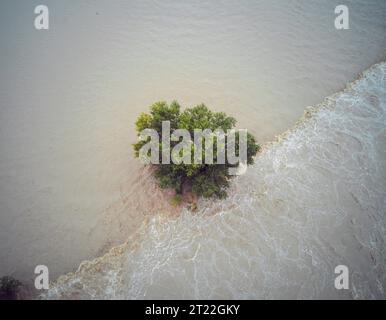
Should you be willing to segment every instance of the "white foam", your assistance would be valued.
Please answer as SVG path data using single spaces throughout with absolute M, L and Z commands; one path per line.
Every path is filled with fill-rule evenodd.
M 100 259 L 82 264 L 76 273 L 61 277 L 43 298 L 60 298 L 147 299 L 198 298 L 202 299 L 229 298 L 386 298 L 386 69 L 386 62 L 374 66 L 344 91 L 326 99 L 322 104 L 308 110 L 297 126 L 280 137 L 277 142 L 267 145 L 244 176 L 237 177 L 232 184 L 229 198 L 219 202 L 201 201 L 199 213 L 184 212 L 177 218 L 171 220 L 159 215 L 142 228 L 138 235 Z M 350 289 L 338 291 L 334 287 L 334 268 L 340 264 L 347 265 L 350 271 Z

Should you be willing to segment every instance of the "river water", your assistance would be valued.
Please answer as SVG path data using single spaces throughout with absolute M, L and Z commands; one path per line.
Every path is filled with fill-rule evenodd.
M 238 119 L 238 126 L 250 130 L 261 143 L 266 143 L 295 124 L 308 105 L 316 105 L 326 97 L 342 89 L 360 73 L 375 63 L 386 59 L 386 4 L 384 0 L 346 1 L 350 11 L 350 30 L 335 30 L 334 25 L 334 9 L 338 1 L 184 1 L 44 1 L 50 11 L 50 31 L 34 30 L 34 4 L 30 2 L 5 0 L 0 3 L 0 34 L 1 44 L 0 67 L 0 275 L 12 275 L 32 284 L 34 267 L 39 264 L 47 264 L 53 281 L 61 274 L 76 270 L 82 261 L 100 256 L 132 235 L 145 230 L 153 217 L 166 216 L 174 210 L 132 153 L 131 144 L 135 141 L 134 122 L 137 116 L 155 101 L 176 99 L 186 107 L 203 102 L 213 109 L 226 112 Z M 257 168 L 254 172 L 239 179 L 234 188 L 240 183 L 256 188 L 255 193 L 269 186 L 257 182 L 270 177 Z M 225 225 L 239 222 L 236 214 L 218 214 L 209 219 L 218 220 Z M 282 182 L 277 174 L 275 191 L 291 195 L 293 185 Z M 332 200 L 315 193 L 308 195 L 322 206 L 332 205 Z M 265 204 L 256 201 L 249 204 L 255 212 L 260 212 L 258 205 L 285 206 L 280 202 L 270 202 L 268 197 Z M 168 229 L 198 217 L 183 213 L 181 220 L 171 220 Z M 272 163 L 278 163 L 286 157 L 284 149 L 277 158 L 271 150 Z M 238 214 L 250 215 L 249 208 L 240 203 Z M 307 183 L 309 177 L 299 175 L 292 178 L 299 183 Z M 223 296 L 237 296 L 234 290 L 221 288 Z M 233 210 L 231 198 L 220 205 L 226 210 Z M 272 238 L 275 242 L 292 243 L 284 233 L 281 238 Z M 295 160 L 305 164 L 310 154 L 306 153 Z M 265 262 L 251 251 L 252 261 Z M 293 243 L 305 240 L 295 233 Z M 140 297 L 145 291 L 137 292 L 126 297 Z M 298 199 L 298 206 L 306 206 L 306 199 Z M 319 168 L 319 177 L 326 177 L 324 169 Z M 145 237 L 142 243 L 150 245 L 152 240 Z M 298 219 L 302 221 L 305 211 L 300 211 Z M 316 232 L 309 225 L 306 234 Z M 196 292 L 196 296 L 211 296 L 202 292 Z M 229 235 L 236 234 L 238 228 L 232 228 Z M 223 272 L 229 279 L 232 270 Z M 346 174 L 343 167 L 336 174 Z M 345 152 L 336 147 L 335 154 Z M 251 223 L 258 230 L 264 227 Z M 369 200 L 369 206 L 379 208 Z M 218 259 L 228 259 L 226 253 Z M 224 249 L 233 244 L 225 242 Z M 265 219 L 275 219 L 268 214 Z M 345 243 L 352 245 L 348 238 Z
M 83 263 L 76 273 L 61 277 L 45 297 L 52 298 L 153 299 L 320 299 L 330 298 L 357 299 L 386 298 L 386 62 L 375 66 L 344 91 L 328 98 L 321 104 L 308 110 L 296 127 L 281 136 L 275 143 L 267 145 L 245 175 L 236 178 L 228 199 L 224 201 L 200 203 L 201 210 L 197 214 L 187 211 L 175 219 L 166 219 L 161 216 L 155 217 L 124 245 L 113 249 L 109 254 L 97 260 Z M 340 265 L 348 266 L 349 273 L 349 290 L 336 290 L 334 269 Z

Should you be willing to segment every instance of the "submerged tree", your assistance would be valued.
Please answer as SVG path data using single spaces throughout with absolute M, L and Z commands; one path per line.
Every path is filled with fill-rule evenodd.
M 196 196 L 224 198 L 227 196 L 226 189 L 228 188 L 231 175 L 229 170 L 239 166 L 239 162 L 230 161 L 228 150 L 231 145 L 228 138 L 229 134 L 236 124 L 236 120 L 222 112 L 212 112 L 203 104 L 182 111 L 180 105 L 175 101 L 169 105 L 165 102 L 158 102 L 153 104 L 149 113 L 142 113 L 136 121 L 136 130 L 140 139 L 144 131 L 150 129 L 161 137 L 163 133 L 163 123 L 167 123 L 172 133 L 179 129 L 184 129 L 191 137 L 195 137 L 197 129 L 209 131 L 213 133 L 224 132 L 227 139 L 222 139 L 221 135 L 212 134 L 199 137 L 199 141 L 203 147 L 210 138 L 212 162 L 201 161 L 194 161 L 197 154 L 202 161 L 209 149 L 203 148 L 199 149 L 197 143 L 184 143 L 184 147 L 177 147 L 184 141 L 183 136 L 172 139 L 167 144 L 157 140 L 153 150 L 158 150 L 157 161 L 155 165 L 155 174 L 161 188 L 173 188 L 179 196 L 187 186 Z M 246 164 L 253 164 L 253 158 L 260 148 L 252 134 L 246 133 Z M 145 139 L 141 139 L 133 145 L 136 157 L 141 157 L 141 150 L 152 140 L 148 135 Z M 233 144 L 235 156 L 240 156 L 240 133 L 236 131 Z M 163 155 L 173 159 L 178 158 L 192 160 L 179 163 L 172 162 L 168 163 L 163 162 Z M 221 162 L 219 158 L 221 151 L 225 151 L 225 161 Z

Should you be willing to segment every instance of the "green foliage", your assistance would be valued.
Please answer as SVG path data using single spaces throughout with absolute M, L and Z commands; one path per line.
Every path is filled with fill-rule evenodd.
M 165 102 L 157 102 L 152 105 L 150 115 L 146 115 L 151 117 L 151 126 L 145 128 L 151 128 L 157 130 L 158 133 L 161 134 L 162 128 L 162 121 L 170 121 L 171 125 L 171 130 L 174 130 L 178 128 L 178 125 L 180 113 L 180 105 L 175 101 L 169 105 Z
M 211 111 L 203 104 L 202 104 L 195 107 L 186 109 L 179 118 L 178 127 L 189 130 L 193 134 L 194 129 L 210 129 L 213 131 L 217 129 L 223 129 L 225 133 L 227 130 L 231 129 L 235 126 L 236 122 L 234 118 L 226 116 L 226 114 L 221 112 L 215 113 Z
M 1 278 L 0 279 L 0 300 L 13 300 L 17 299 L 17 295 L 22 284 L 17 280 L 9 276 L 5 276 Z
M 155 176 L 158 180 L 161 188 L 174 188 L 178 195 L 182 194 L 183 186 L 188 185 L 194 194 L 207 198 L 213 197 L 224 198 L 227 196 L 226 189 L 228 188 L 230 176 L 227 171 L 231 166 L 226 160 L 226 164 L 216 164 L 217 148 L 227 148 L 226 143 L 220 143 L 215 135 L 213 139 L 214 145 L 213 151 L 214 157 L 214 164 L 164 164 L 156 165 Z M 194 129 L 210 129 L 213 133 L 218 129 L 222 129 L 225 133 L 234 128 L 236 124 L 236 120 L 222 112 L 212 112 L 203 104 L 181 111 L 181 106 L 175 101 L 169 105 L 165 102 L 156 102 L 150 108 L 150 113 L 142 113 L 136 121 L 136 129 L 139 137 L 140 132 L 145 129 L 155 129 L 161 138 L 163 121 L 170 121 L 171 132 L 177 129 L 187 129 L 190 133 L 193 140 L 194 135 Z M 253 158 L 260 148 L 255 139 L 249 132 L 247 135 L 247 160 L 248 164 L 253 164 Z M 136 157 L 139 157 L 139 149 L 149 141 L 139 141 L 133 145 Z M 236 133 L 236 155 L 238 155 L 239 145 L 238 133 Z M 171 150 L 180 141 L 171 141 L 170 148 Z M 159 150 L 162 154 L 162 143 L 159 143 Z M 191 145 L 192 157 L 194 153 L 194 145 Z M 204 160 L 205 150 L 202 150 L 202 156 Z M 176 203 L 181 200 L 175 200 Z
M 177 206 L 181 204 L 182 200 L 182 195 L 180 194 L 176 194 L 172 199 L 172 204 L 173 206 Z
M 229 185 L 229 177 L 227 173 L 227 167 L 223 165 L 211 165 L 205 170 L 205 174 L 197 175 L 192 179 L 192 192 L 198 196 L 206 198 L 216 197 L 222 199 L 227 197 L 226 189 Z

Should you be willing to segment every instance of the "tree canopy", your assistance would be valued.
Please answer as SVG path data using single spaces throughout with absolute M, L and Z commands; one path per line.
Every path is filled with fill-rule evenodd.
M 225 163 L 218 163 L 217 154 L 217 150 L 221 148 L 228 148 L 228 142 L 223 143 L 216 135 L 212 138 L 213 146 L 213 163 L 199 163 L 192 161 L 192 163 L 170 163 L 164 164 L 160 161 L 160 163 L 155 165 L 155 175 L 161 188 L 173 188 L 177 194 L 182 194 L 185 186 L 193 193 L 198 196 L 223 198 L 227 196 L 226 188 L 228 188 L 230 178 L 229 169 L 238 166 L 238 163 L 231 164 L 226 155 Z M 162 123 L 169 120 L 171 132 L 178 129 L 186 129 L 193 137 L 197 128 L 203 130 L 208 129 L 212 131 L 221 130 L 226 133 L 233 129 L 236 124 L 236 119 L 227 115 L 223 112 L 214 112 L 210 110 L 203 104 L 181 110 L 181 106 L 175 101 L 169 104 L 165 102 L 156 102 L 150 108 L 150 113 L 142 113 L 138 118 L 135 124 L 139 138 L 141 133 L 144 129 L 153 129 L 162 137 Z M 246 140 L 247 150 L 246 155 L 247 164 L 252 164 L 254 157 L 260 148 L 253 136 L 248 131 Z M 172 140 L 168 148 L 159 141 L 157 147 L 159 151 L 160 160 L 162 152 L 168 152 L 172 153 L 173 148 L 182 140 Z M 144 140 L 140 140 L 133 145 L 136 157 L 140 157 L 140 151 L 143 146 L 148 143 L 150 138 Z M 235 132 L 235 153 L 238 157 L 239 147 L 239 133 Z M 197 146 L 192 144 L 192 154 L 196 151 Z M 203 159 L 205 150 L 201 151 Z

